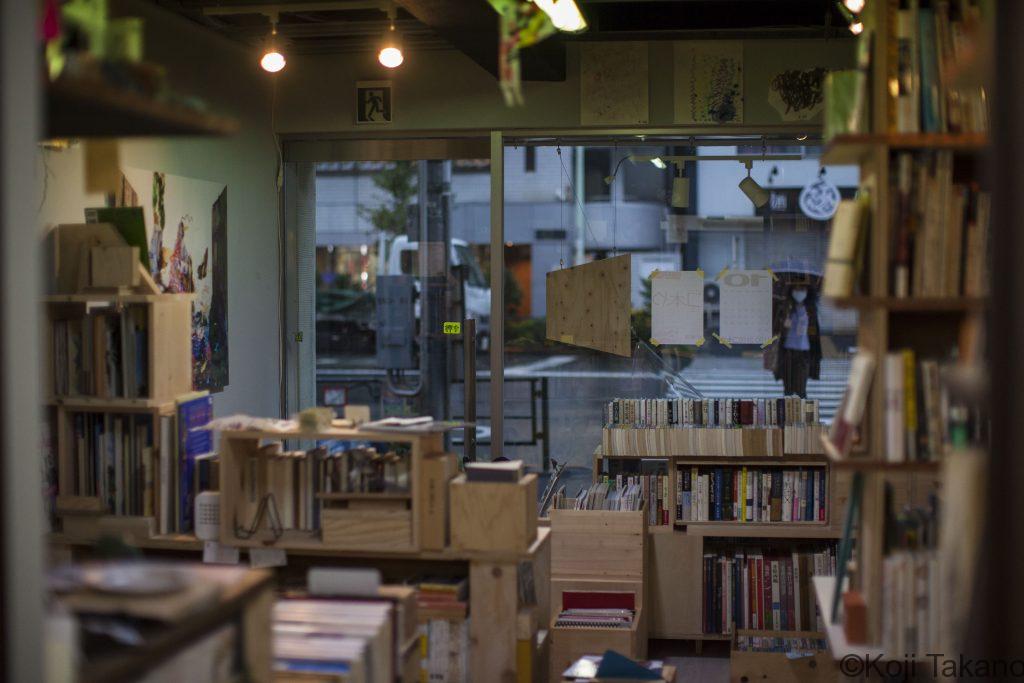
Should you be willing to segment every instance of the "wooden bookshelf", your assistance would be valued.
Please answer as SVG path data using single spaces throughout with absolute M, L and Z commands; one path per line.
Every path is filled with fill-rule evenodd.
M 678 521 L 674 523 L 675 529 L 684 529 L 688 534 L 704 537 L 713 537 L 783 539 L 841 539 L 841 531 L 831 527 L 825 522 L 740 523 L 715 521 L 709 522 Z
M 833 623 L 831 619 L 832 605 L 832 597 L 835 591 L 836 577 L 826 576 L 816 576 L 812 578 L 816 602 L 824 623 L 827 639 L 832 656 L 835 660 L 840 661 L 845 657 L 853 656 L 862 660 L 866 657 L 874 659 L 884 655 L 884 651 L 879 647 L 851 644 L 847 642 L 841 622 Z M 840 615 L 842 610 L 842 604 L 840 603 Z
M 965 361 L 971 360 L 971 327 L 990 304 L 985 296 L 955 296 L 895 298 L 892 280 L 896 229 L 893 207 L 897 204 L 899 173 L 894 155 L 905 152 L 945 152 L 944 157 L 952 156 L 952 169 L 945 165 L 946 181 L 959 186 L 980 179 L 980 162 L 991 146 L 987 133 L 889 133 L 896 125 L 897 106 L 889 92 L 889 75 L 896 70 L 892 60 L 898 56 L 894 47 L 897 13 L 884 3 L 868 3 L 861 17 L 871 38 L 868 126 L 874 133 L 836 136 L 826 143 L 822 164 L 859 164 L 862 187 L 867 190 L 869 235 L 864 256 L 864 296 L 837 298 L 835 305 L 859 310 L 857 347 L 871 353 L 876 360 L 863 425 L 864 457 L 842 458 L 825 444 L 832 469 L 843 476 L 856 477 L 864 484 L 857 519 L 852 521 L 857 534 L 848 585 L 862 594 L 866 602 L 869 647 L 852 646 L 844 640 L 841 624 L 831 622 L 831 605 L 836 587 L 835 578 L 815 577 L 815 592 L 825 621 L 831 651 L 836 660 L 846 656 L 883 656 L 883 567 L 886 542 L 886 500 L 892 500 L 897 507 L 904 504 L 927 505 L 927 496 L 941 475 L 942 464 L 931 462 L 887 462 L 885 355 L 889 352 L 910 347 L 918 358 L 947 358 L 955 347 Z M 964 291 L 946 284 L 923 291 Z M 929 206 L 938 222 L 946 206 Z M 939 82 L 940 97 L 946 98 L 945 84 Z M 929 185 L 914 188 L 914 198 Z M 953 73 L 956 65 L 946 64 L 944 70 Z M 960 92 L 962 102 L 972 94 Z M 968 118 L 961 118 L 963 125 L 972 125 Z M 967 116 L 967 103 L 959 114 Z M 912 286 L 915 271 L 909 269 Z
M 833 542 L 842 537 L 841 517 L 849 492 L 849 474 L 836 471 L 823 451 L 815 454 L 784 454 L 780 456 L 753 456 L 733 457 L 698 455 L 653 455 L 647 456 L 607 455 L 599 445 L 594 452 L 595 472 L 601 472 L 601 460 L 665 460 L 669 476 L 668 506 L 671 520 L 667 525 L 647 526 L 650 549 L 650 569 L 648 577 L 649 637 L 701 641 L 730 640 L 731 634 L 703 633 L 701 590 L 679 590 L 680 583 L 703 582 L 703 557 L 708 539 L 763 540 L 767 543 L 784 542 Z M 783 468 L 814 467 L 827 470 L 826 521 L 786 522 L 683 521 L 675 519 L 676 483 L 679 466 Z
M 238 123 L 234 120 L 171 101 L 161 100 L 117 86 L 99 78 L 64 76 L 46 86 L 46 134 L 49 138 L 94 137 L 169 136 L 179 135 L 202 136 L 231 134 L 238 130 Z
M 887 296 L 854 296 L 830 299 L 830 302 L 836 307 L 862 310 L 873 309 L 881 309 L 891 312 L 920 312 L 924 313 L 961 312 L 970 312 L 983 311 L 988 305 L 988 299 L 984 297 L 916 297 L 902 298 Z
M 826 143 L 821 158 L 821 163 L 827 165 L 857 165 L 872 155 L 879 148 L 910 150 L 917 149 L 941 149 L 970 154 L 979 153 L 988 148 L 988 136 L 980 133 L 954 134 L 936 133 L 885 133 L 883 134 L 851 134 L 837 135 Z

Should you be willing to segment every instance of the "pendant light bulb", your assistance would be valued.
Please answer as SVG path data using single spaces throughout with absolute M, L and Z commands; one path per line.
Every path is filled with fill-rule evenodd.
M 270 73 L 275 73 L 280 71 L 285 67 L 286 63 L 285 56 L 278 50 L 276 37 L 277 33 L 276 28 L 276 23 L 273 22 L 270 40 L 264 53 L 260 61 L 260 66 L 266 71 Z
M 401 44 L 393 21 L 392 21 L 382 40 L 381 48 L 378 54 L 378 60 L 381 65 L 390 69 L 396 68 L 404 62 L 404 56 L 401 48 Z
M 866 3 L 865 0 L 844 0 L 843 5 L 850 11 L 855 14 L 858 14 L 863 11 Z

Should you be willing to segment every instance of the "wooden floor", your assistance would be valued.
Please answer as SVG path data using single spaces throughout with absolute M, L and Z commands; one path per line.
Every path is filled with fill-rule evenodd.
M 699 681 L 703 683 L 727 683 L 729 679 L 729 647 L 726 641 L 717 642 L 711 641 L 705 643 L 700 654 L 696 654 L 694 642 L 690 641 L 650 640 L 648 656 L 651 659 L 661 659 L 677 668 L 676 683 Z

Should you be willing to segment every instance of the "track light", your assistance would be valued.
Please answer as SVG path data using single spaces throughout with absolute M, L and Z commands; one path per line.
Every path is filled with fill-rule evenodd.
M 675 164 L 676 171 L 673 180 L 672 187 L 671 204 L 673 208 L 689 208 L 690 183 L 688 178 L 684 174 L 683 165 Z
M 655 167 L 659 169 L 665 169 L 668 165 L 659 157 L 655 157 L 650 160 Z
M 553 25 L 559 30 L 567 32 L 580 32 L 587 28 L 587 24 L 574 0 L 534 0 L 534 4 L 548 15 Z
M 750 200 L 756 208 L 760 208 L 767 204 L 770 198 L 770 193 L 760 186 L 751 176 L 752 162 L 748 160 L 745 163 L 747 171 L 747 176 L 740 181 L 739 186 L 741 190 Z
M 380 49 L 378 55 L 378 60 L 381 65 L 390 69 L 396 68 L 403 63 L 404 57 L 401 46 L 401 42 L 395 27 L 394 20 L 392 19 L 388 29 L 384 34 Z
M 284 56 L 280 51 L 277 44 L 277 16 L 271 16 L 271 33 L 264 53 L 260 61 L 260 65 L 266 72 L 275 73 L 280 71 L 286 66 L 286 61 Z

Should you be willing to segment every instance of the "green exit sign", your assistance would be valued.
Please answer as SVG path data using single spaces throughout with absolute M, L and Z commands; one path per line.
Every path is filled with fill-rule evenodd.
M 457 335 L 461 334 L 461 327 L 462 327 L 460 322 L 443 322 L 443 333 L 447 335 Z

